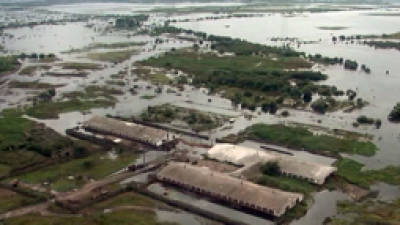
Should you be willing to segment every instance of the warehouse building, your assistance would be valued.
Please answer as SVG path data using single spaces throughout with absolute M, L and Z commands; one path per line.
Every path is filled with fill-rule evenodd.
M 221 173 L 213 171 L 205 167 L 194 166 L 190 164 L 177 162 L 171 162 L 160 171 L 156 177 L 162 182 L 177 186 L 184 189 L 224 202 L 234 207 L 238 207 L 263 213 L 277 217 L 281 216 L 289 209 L 293 207 L 299 202 L 303 200 L 303 195 L 298 193 L 285 192 L 280 190 L 262 186 Z
M 84 124 L 85 129 L 92 132 L 110 135 L 128 140 L 137 142 L 148 145 L 152 147 L 159 148 L 164 148 L 169 149 L 175 145 L 175 134 L 171 133 L 167 131 L 134 123 L 98 116 L 94 116 Z
M 276 161 L 280 168 L 282 174 L 304 179 L 310 182 L 321 185 L 329 175 L 336 171 L 335 167 L 329 165 L 317 164 L 319 163 L 300 161 L 294 156 L 279 154 L 275 154 L 264 151 L 246 147 L 229 144 L 217 144 L 208 151 L 208 157 L 223 162 L 229 162 L 241 166 L 249 167 L 257 163 L 263 163 L 271 161 Z

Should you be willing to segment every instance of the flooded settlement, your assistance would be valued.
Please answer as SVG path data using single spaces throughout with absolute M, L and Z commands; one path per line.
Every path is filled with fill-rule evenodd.
M 140 225 L 257 225 L 270 224 L 319 225 L 400 224 L 400 71 L 400 1 L 237 1 L 195 2 L 167 1 L 142 2 L 124 1 L 18 1 L 8 0 L 0 4 L 0 224 L 11 225 Z

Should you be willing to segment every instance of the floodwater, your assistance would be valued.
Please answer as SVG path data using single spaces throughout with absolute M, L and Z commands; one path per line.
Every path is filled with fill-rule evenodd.
M 313 204 L 304 217 L 291 223 L 293 225 L 316 225 L 323 224 L 323 222 L 326 218 L 334 216 L 337 212 L 336 207 L 336 202 L 339 200 L 350 200 L 347 196 L 341 192 L 324 190 L 313 195 L 314 201 L 319 204 Z
M 72 23 L 68 23 L 64 25 L 40 25 L 32 27 L 26 27 L 7 29 L 4 32 L 13 36 L 13 38 L 3 38 L 3 44 L 8 51 L 15 54 L 24 53 L 28 54 L 35 53 L 58 53 L 69 50 L 82 48 L 94 43 L 110 43 L 132 41 L 132 39 L 119 33 L 112 33 L 107 30 L 107 24 L 94 21 L 87 23 L 80 22 Z
M 93 109 L 88 113 L 73 112 L 61 114 L 59 119 L 47 120 L 39 120 L 60 133 L 64 133 L 66 128 L 71 128 L 88 119 L 93 115 L 104 115 L 108 114 L 124 116 L 138 115 L 149 106 L 167 103 L 228 115 L 235 118 L 231 129 L 222 130 L 218 129 L 209 132 L 213 140 L 241 130 L 255 123 L 274 123 L 297 122 L 323 126 L 330 128 L 338 128 L 375 135 L 373 141 L 380 149 L 374 157 L 348 156 L 365 164 L 366 169 L 380 168 L 390 165 L 398 165 L 400 161 L 400 152 L 398 148 L 400 140 L 399 125 L 388 122 L 386 118 L 391 109 L 399 99 L 400 66 L 398 62 L 400 51 L 376 49 L 356 43 L 343 43 L 333 44 L 331 40 L 333 35 L 377 34 L 399 32 L 400 20 L 392 16 L 372 16 L 368 13 L 381 12 L 383 10 L 355 11 L 295 14 L 290 16 L 279 14 L 267 14 L 262 17 L 238 18 L 180 23 L 175 25 L 183 28 L 201 31 L 211 34 L 229 36 L 263 44 L 280 45 L 284 42 L 271 42 L 272 37 L 294 37 L 304 41 L 317 41 L 311 44 L 288 43 L 298 50 L 311 54 L 319 53 L 325 56 L 338 56 L 355 60 L 371 68 L 371 75 L 360 72 L 347 71 L 339 66 L 316 67 L 330 77 L 322 83 L 335 85 L 340 89 L 356 89 L 359 96 L 371 103 L 364 109 L 350 113 L 337 112 L 320 115 L 309 112 L 289 109 L 290 116 L 286 118 L 257 112 L 245 112 L 254 116 L 251 120 L 244 118 L 244 112 L 233 108 L 230 101 L 219 96 L 209 96 L 207 90 L 186 86 L 181 95 L 166 92 L 167 86 L 163 86 L 163 93 L 150 100 L 139 98 L 143 94 L 154 95 L 155 86 L 143 81 L 134 82 L 140 86 L 138 95 L 132 95 L 128 92 L 118 97 L 118 103 L 113 107 L 102 109 Z M 169 41 L 158 45 L 155 50 L 147 51 L 154 44 L 154 37 L 144 36 L 133 36 L 123 32 L 108 32 L 107 24 L 100 21 L 90 21 L 91 27 L 86 23 L 68 23 L 64 25 L 44 25 L 27 28 L 6 29 L 6 33 L 12 34 L 14 38 L 2 38 L 3 44 L 10 53 L 56 53 L 58 57 L 65 61 L 74 61 L 93 62 L 84 58 L 82 54 L 62 54 L 67 50 L 84 47 L 94 42 L 147 41 L 148 45 L 141 47 L 141 53 L 120 64 L 100 63 L 105 66 L 104 70 L 91 72 L 87 78 L 55 78 L 37 74 L 31 77 L 23 77 L 13 74 L 6 78 L 27 81 L 39 81 L 53 83 L 66 83 L 66 86 L 57 89 L 58 95 L 65 92 L 80 90 L 91 83 L 102 84 L 112 75 L 124 70 L 130 70 L 134 68 L 131 63 L 160 54 L 171 49 L 191 46 L 190 42 L 178 41 L 168 37 Z M 336 215 L 336 201 L 347 199 L 345 195 L 339 192 L 322 191 L 314 194 L 314 204 L 305 216 L 292 223 L 301 225 L 312 224 L 320 224 L 327 217 Z M 185 194 L 173 189 L 168 189 L 169 197 L 190 202 L 199 207 L 243 221 L 249 224 L 273 224 L 272 222 L 203 200 Z M 73 5 L 48 7 L 52 10 L 70 12 L 80 8 L 78 13 L 121 14 L 130 14 L 136 11 L 153 9 L 155 5 L 115 4 L 100 4 Z M 32 95 L 32 90 L 9 90 L 3 83 L 0 90 L 1 95 L 0 109 L 26 103 L 26 98 Z M 371 189 L 380 191 L 378 198 L 385 201 L 390 201 L 400 196 L 399 188 L 390 185 L 378 184 Z M 382 129 L 363 126 L 355 128 L 351 125 L 360 114 L 382 119 Z M 334 161 L 329 158 L 318 156 L 305 152 L 292 152 L 300 158 L 322 163 L 330 164 Z M 169 218 L 171 222 L 177 222 L 175 213 L 157 212 L 160 218 Z M 192 216 L 184 216 L 179 220 L 185 224 L 198 224 Z M 344 26 L 344 30 L 322 30 L 317 27 Z M 160 185 L 151 185 L 150 190 L 162 193 L 165 189 Z M 259 143 L 245 142 L 246 146 L 259 147 Z M 129 80 L 135 79 L 135 75 L 129 73 Z M 385 70 L 390 70 L 390 76 L 384 74 Z M 154 16 L 161 21 L 167 18 Z M 158 152 L 148 158 L 157 157 Z M 126 85 L 123 89 L 128 90 L 130 86 Z M 24 66 L 30 64 L 24 61 Z
M 223 216 L 227 216 L 231 219 L 238 221 L 241 221 L 247 224 L 258 225 L 266 225 L 273 224 L 273 222 L 248 214 L 211 202 L 179 191 L 175 189 L 170 187 L 166 187 L 158 183 L 155 183 L 148 187 L 149 191 L 162 195 L 166 192 L 168 193 L 167 198 L 174 200 L 183 201 L 181 202 L 189 203 L 201 209 L 209 211 Z
M 244 5 L 241 3 L 224 3 L 220 2 L 198 3 L 193 3 L 188 2 L 184 3 L 156 3 L 152 4 L 134 3 L 85 3 L 77 4 L 61 5 L 57 5 L 46 7 L 47 10 L 51 11 L 55 11 L 67 13 L 90 14 L 100 14 L 129 15 L 136 14 L 142 12 L 150 11 L 154 9 L 176 9 L 193 7 L 226 6 L 233 6 Z

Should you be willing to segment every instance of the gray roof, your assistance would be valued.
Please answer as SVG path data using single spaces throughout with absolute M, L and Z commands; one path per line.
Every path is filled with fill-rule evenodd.
M 287 209 L 294 207 L 297 202 L 303 200 L 303 195 L 298 193 L 285 192 L 280 190 L 259 185 L 221 173 L 212 171 L 206 167 L 199 167 L 184 163 L 172 162 L 162 169 L 157 175 L 158 179 L 165 181 L 171 180 L 209 192 L 216 196 L 225 196 L 233 201 L 237 201 L 245 205 L 253 205 L 260 211 L 265 212 L 267 211 L 275 216 L 280 216 L 284 214 Z
M 86 122 L 85 126 L 96 131 L 100 132 L 104 132 L 118 137 L 125 138 L 131 140 L 137 140 L 145 142 L 154 145 L 158 146 L 162 145 L 164 141 L 169 141 L 168 132 L 163 130 L 141 125 L 139 124 L 103 117 L 97 116 L 93 116 L 90 120 Z

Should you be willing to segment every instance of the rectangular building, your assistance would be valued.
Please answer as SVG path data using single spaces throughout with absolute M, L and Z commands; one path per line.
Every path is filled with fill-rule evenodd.
M 157 174 L 157 179 L 163 182 L 181 187 L 181 188 L 207 196 L 217 200 L 225 202 L 233 206 L 237 206 L 277 217 L 281 216 L 289 209 L 295 206 L 299 202 L 303 200 L 303 195 L 298 193 L 285 192 L 280 190 L 259 185 L 221 173 L 213 171 L 205 167 L 194 166 L 186 163 L 171 162 Z
M 242 166 L 250 166 L 256 163 L 265 163 L 271 161 L 277 161 L 281 171 L 284 175 L 298 177 L 320 185 L 324 183 L 326 178 L 331 174 L 336 171 L 335 167 L 312 162 L 301 161 L 294 156 L 270 153 L 266 151 L 240 146 L 229 144 L 217 144 L 208 151 L 208 157 L 223 162 L 228 162 Z
M 175 140 L 175 134 L 172 134 L 167 131 L 134 123 L 119 120 L 105 117 L 98 116 L 94 116 L 84 124 L 85 129 L 91 131 L 114 136 L 133 141 L 140 142 L 140 143 L 150 145 L 150 146 L 160 148 L 170 144 Z

